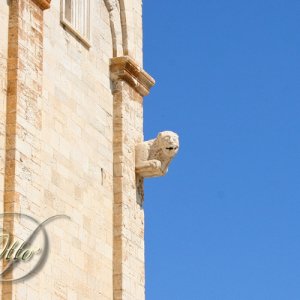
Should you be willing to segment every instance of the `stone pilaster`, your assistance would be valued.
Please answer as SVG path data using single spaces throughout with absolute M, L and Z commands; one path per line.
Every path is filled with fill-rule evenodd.
M 40 192 L 40 187 L 37 179 L 40 175 L 40 141 L 41 119 L 42 77 L 43 53 L 43 10 L 49 7 L 51 0 L 11 0 L 9 18 L 8 49 L 7 102 L 6 127 L 5 179 L 4 188 L 4 213 L 17 212 L 28 213 L 29 209 L 33 215 L 33 210 L 39 210 Z M 11 299 L 13 296 L 13 284 L 7 283 L 2 285 L 2 299 Z M 15 220 L 6 218 L 4 228 L 8 231 L 13 232 Z
M 114 254 L 113 258 L 114 278 L 114 300 L 143 300 L 145 296 L 144 244 L 144 212 L 141 204 L 142 188 L 142 179 L 136 177 L 135 168 L 135 145 L 143 141 L 143 96 L 147 95 L 150 89 L 154 84 L 154 79 L 143 70 L 128 56 L 113 58 L 111 61 L 111 77 L 113 84 L 114 100 L 113 119 L 114 133 L 114 143 L 113 147 L 114 151 Z

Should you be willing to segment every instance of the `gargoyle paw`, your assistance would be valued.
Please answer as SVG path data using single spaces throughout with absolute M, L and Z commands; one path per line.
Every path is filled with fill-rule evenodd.
M 153 160 L 150 162 L 150 166 L 156 169 L 162 168 L 161 167 L 161 162 L 158 160 Z

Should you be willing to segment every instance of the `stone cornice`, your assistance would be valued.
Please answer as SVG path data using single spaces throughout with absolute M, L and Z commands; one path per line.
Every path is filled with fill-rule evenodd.
M 116 57 L 111 59 L 110 69 L 111 75 L 111 79 L 114 83 L 119 80 L 122 80 L 126 82 L 133 88 L 142 96 L 145 96 L 149 94 L 151 87 L 155 84 L 155 80 L 138 65 L 133 59 L 128 56 L 124 56 L 120 57 Z
M 36 4 L 43 10 L 50 8 L 50 6 L 51 0 L 31 0 Z

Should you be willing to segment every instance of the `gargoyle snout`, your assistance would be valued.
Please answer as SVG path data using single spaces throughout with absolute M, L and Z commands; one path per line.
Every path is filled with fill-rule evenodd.
M 167 150 L 177 150 L 178 148 L 178 146 L 173 146 L 175 147 L 166 147 Z

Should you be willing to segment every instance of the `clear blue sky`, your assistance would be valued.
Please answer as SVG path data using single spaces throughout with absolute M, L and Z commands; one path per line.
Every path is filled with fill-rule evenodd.
M 146 180 L 145 187 L 147 300 L 300 300 L 300 2 L 296 0 L 197 0 L 174 1 L 144 0 L 144 68 L 158 80 L 150 95 L 145 98 L 145 139 L 151 139 L 161 130 L 173 130 L 179 133 L 181 141 L 180 152 L 173 162 L 166 177 Z

